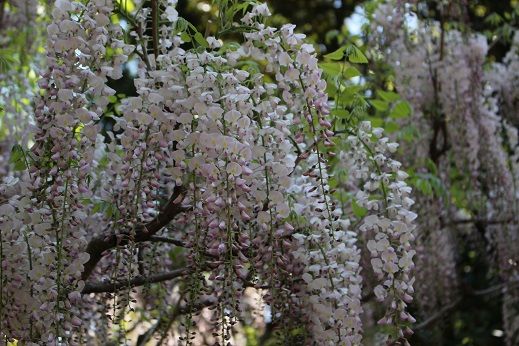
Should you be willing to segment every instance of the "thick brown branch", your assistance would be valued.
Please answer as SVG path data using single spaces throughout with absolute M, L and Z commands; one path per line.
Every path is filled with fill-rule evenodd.
M 117 291 L 123 288 L 131 288 L 141 286 L 148 284 L 162 282 L 170 280 L 179 277 L 188 273 L 189 271 L 184 268 L 165 273 L 158 274 L 147 277 L 138 276 L 129 281 L 127 280 L 123 280 L 115 282 L 107 282 L 87 283 L 82 291 L 83 294 L 96 293 L 112 293 Z
M 182 188 L 176 188 L 171 197 L 160 213 L 153 220 L 146 224 L 136 228 L 134 236 L 132 240 L 137 243 L 147 241 L 170 222 L 176 216 L 185 210 L 181 204 L 185 190 Z M 111 234 L 109 235 L 102 235 L 91 239 L 87 246 L 86 251 L 90 256 L 89 261 L 85 263 L 82 275 L 82 279 L 86 281 L 93 271 L 97 264 L 101 259 L 104 252 L 118 246 L 123 246 L 129 243 L 130 239 L 130 235 L 121 235 Z

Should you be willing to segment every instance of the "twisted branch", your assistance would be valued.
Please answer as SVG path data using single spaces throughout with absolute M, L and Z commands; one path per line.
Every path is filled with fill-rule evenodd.
M 186 210 L 181 204 L 184 197 L 185 189 L 177 187 L 161 212 L 151 221 L 144 225 L 137 226 L 133 237 L 129 235 L 119 234 L 102 235 L 91 239 L 87 246 L 86 251 L 90 257 L 87 263 L 85 263 L 82 275 L 82 280 L 87 280 L 102 257 L 104 252 L 111 249 L 128 244 L 131 241 L 136 243 L 148 241 L 158 232 L 170 222 L 177 215 Z

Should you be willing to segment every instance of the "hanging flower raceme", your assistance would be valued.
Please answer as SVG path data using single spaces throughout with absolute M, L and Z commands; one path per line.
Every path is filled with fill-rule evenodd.
M 81 204 L 81 198 L 90 197 L 91 193 L 88 178 L 93 158 L 93 150 L 98 131 L 96 123 L 108 103 L 107 97 L 115 92 L 105 85 L 107 75 L 117 77 L 111 73 L 113 67 L 105 68 L 106 45 L 118 38 L 106 29 L 113 9 L 112 4 L 103 1 L 91 2 L 87 5 L 66 1 L 56 1 L 52 16 L 53 20 L 47 29 L 47 67 L 39 84 L 43 94 L 37 101 L 35 116 L 37 130 L 34 136 L 35 143 L 30 153 L 24 154 L 29 167 L 20 184 L 22 196 L 14 196 L 7 205 L 9 212 L 5 215 L 11 228 L 2 229 L 9 237 L 3 247 L 3 267 L 16 265 L 11 273 L 7 272 L 1 289 L 6 292 L 3 304 L 13 305 L 14 309 L 3 309 L 2 319 L 8 336 L 22 340 L 55 344 L 72 342 L 72 332 L 82 326 L 82 319 L 79 315 L 80 292 L 84 284 L 79 280 L 85 263 L 89 257 L 85 252 L 86 244 L 86 234 L 82 222 L 86 217 Z M 9 256 L 9 250 L 18 252 L 16 256 Z M 26 245 L 23 250 L 18 247 L 17 243 Z
M 387 156 L 396 151 L 398 144 L 389 141 L 388 137 L 383 137 L 383 130 L 379 128 L 371 129 L 371 125 L 367 122 L 362 122 L 356 135 L 347 138 L 351 145 L 355 148 L 353 174 L 364 183 L 363 188 L 356 195 L 359 205 L 367 209 L 368 214 L 364 219 L 360 228 L 363 232 L 373 232 L 373 237 L 367 243 L 367 248 L 371 255 L 371 263 L 373 270 L 381 280 L 381 284 L 375 287 L 374 292 L 379 301 L 386 301 L 389 305 L 386 316 L 378 323 L 396 327 L 393 337 L 404 338 L 406 333 L 411 332 L 405 326 L 416 321 L 405 308 L 412 300 L 414 278 L 411 273 L 414 266 L 413 259 L 415 252 L 412 248 L 414 226 L 413 222 L 417 215 L 409 209 L 415 202 L 410 198 L 411 188 L 404 182 L 408 175 L 400 169 L 401 163 Z

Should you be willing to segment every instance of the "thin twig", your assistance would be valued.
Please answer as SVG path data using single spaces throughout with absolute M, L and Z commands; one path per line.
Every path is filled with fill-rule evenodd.
M 423 329 L 433 324 L 437 321 L 441 319 L 445 314 L 453 310 L 463 301 L 463 297 L 459 297 L 454 301 L 444 307 L 424 321 L 414 327 L 415 330 Z M 514 279 L 489 287 L 485 289 L 469 291 L 465 296 L 482 296 L 491 294 L 499 291 L 505 288 L 505 287 L 517 285 L 519 282 L 519 278 L 514 278 Z
M 138 276 L 134 278 L 129 282 L 127 280 L 123 280 L 115 282 L 104 282 L 86 283 L 86 284 L 82 291 L 82 294 L 97 293 L 112 293 L 117 291 L 123 288 L 131 288 L 146 285 L 144 284 L 162 282 L 174 279 L 189 273 L 189 271 L 184 268 L 173 270 L 174 271 L 158 274 L 152 275 L 148 277 Z
M 472 219 L 468 219 L 452 220 L 452 221 L 445 224 L 444 226 L 450 226 L 464 224 L 473 224 L 488 225 L 503 224 L 510 223 L 514 221 L 513 218 L 505 219 L 501 220 L 497 219 L 478 219 L 470 218 Z
M 172 244 L 181 247 L 186 247 L 186 244 L 183 242 L 179 240 L 162 236 L 153 236 L 149 238 L 150 243 L 151 242 L 160 242 Z
M 158 1 L 156 0 L 151 0 L 151 5 L 152 27 L 152 37 L 153 49 L 154 55 L 156 60 L 159 54 L 158 43 L 158 15 L 159 17 L 158 8 Z
M 412 329 L 417 330 L 422 329 L 429 326 L 430 325 L 435 323 L 435 322 L 443 317 L 443 315 L 449 312 L 455 308 L 462 300 L 462 298 L 460 297 L 454 301 L 450 304 L 445 306 L 437 312 L 424 321 L 417 325 Z

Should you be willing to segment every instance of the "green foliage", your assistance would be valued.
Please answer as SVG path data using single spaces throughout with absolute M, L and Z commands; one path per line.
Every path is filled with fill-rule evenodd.
M 117 219 L 119 216 L 119 211 L 116 205 L 113 204 L 107 201 L 101 200 L 92 200 L 88 198 L 84 198 L 81 202 L 85 205 L 89 205 L 93 206 L 92 208 L 92 212 L 95 213 L 101 212 L 105 214 L 108 219 Z
M 408 117 L 411 113 L 412 110 L 411 107 L 407 101 L 400 101 L 394 105 L 389 115 L 391 118 L 398 119 Z
M 208 43 L 207 41 L 200 32 L 196 32 L 194 35 L 194 38 L 195 40 L 201 47 L 206 48 L 208 47 Z
M 345 53 L 346 47 L 344 46 L 335 51 L 325 55 L 324 56 L 325 59 L 334 60 L 342 60 L 344 56 L 344 51 Z
M 400 99 L 400 96 L 396 93 L 392 91 L 377 90 L 377 93 L 380 98 L 385 101 L 389 103 L 394 102 Z
M 11 165 L 12 164 L 14 172 L 15 171 L 21 171 L 27 169 L 28 165 L 27 158 L 26 154 L 22 146 L 18 144 L 17 144 L 15 145 L 14 145 L 11 151 L 10 160 Z
M 4 73 L 11 69 L 13 65 L 17 63 L 17 59 L 15 57 L 15 53 L 13 50 L 7 49 L 0 49 L 0 73 Z
M 422 194 L 426 196 L 441 196 L 445 194 L 445 190 L 440 179 L 437 175 L 430 173 L 412 173 L 409 179 L 410 185 L 417 190 Z
M 352 44 L 347 45 L 343 46 L 331 53 L 324 55 L 324 59 L 337 61 L 341 60 L 345 57 L 352 63 L 367 64 L 368 60 L 364 54 L 359 48 Z
M 349 61 L 353 63 L 366 64 L 368 63 L 368 60 L 364 54 L 360 49 L 353 45 L 350 45 L 345 52 L 345 55 L 347 55 Z
M 184 42 L 195 42 L 198 46 L 204 48 L 204 49 L 208 47 L 208 43 L 203 34 L 192 24 L 183 18 L 179 17 L 174 29 L 176 33 L 180 34 L 181 37 Z
M 233 31 L 232 23 L 235 22 L 235 17 L 244 15 L 248 8 L 259 2 L 255 0 L 244 0 L 240 1 L 226 0 L 213 0 L 212 2 L 215 7 L 218 8 L 219 25 L 218 30 L 216 37 L 222 34 Z
M 372 106 L 377 110 L 383 112 L 387 110 L 388 110 L 389 106 L 388 102 L 382 100 L 374 99 L 376 100 L 371 100 L 369 101 Z
M 352 200 L 351 205 L 353 213 L 359 219 L 363 217 L 367 214 L 367 209 L 361 206 L 359 206 L 357 202 L 353 199 Z
M 341 74 L 343 64 L 342 63 L 334 62 L 323 62 L 319 64 L 319 66 L 325 73 L 326 74 L 330 76 L 336 76 Z
M 257 331 L 256 328 L 249 326 L 244 326 L 244 330 L 246 338 L 246 345 L 249 346 L 259 346 L 258 339 Z
M 519 2 L 511 2 L 511 7 L 506 11 L 500 13 L 498 12 L 491 12 L 484 18 L 484 22 L 488 27 L 488 29 L 484 31 L 489 41 L 500 42 L 507 44 L 511 43 L 514 34 L 517 30 L 519 23 Z
M 346 79 L 350 79 L 361 75 L 361 74 L 358 69 L 353 66 L 348 66 L 343 72 L 342 70 L 342 74 Z

